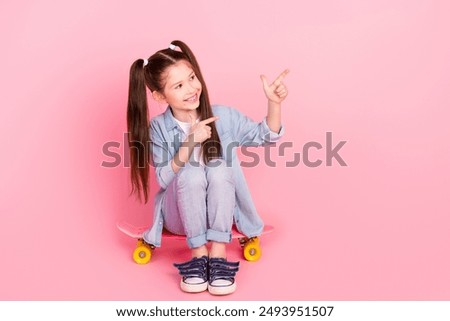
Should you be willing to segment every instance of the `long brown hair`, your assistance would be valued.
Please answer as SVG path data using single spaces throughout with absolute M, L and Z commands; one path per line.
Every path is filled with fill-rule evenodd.
M 131 174 L 132 189 L 131 193 L 136 193 L 140 200 L 142 192 L 146 204 L 148 200 L 149 180 L 149 167 L 150 169 L 149 156 L 151 139 L 149 131 L 149 116 L 146 89 L 147 86 L 151 91 L 163 93 L 164 83 L 163 74 L 167 68 L 181 60 L 187 61 L 191 66 L 202 86 L 199 109 L 201 120 L 207 119 L 213 116 L 206 85 L 199 66 L 193 53 L 185 43 L 177 40 L 171 42 L 171 44 L 178 47 L 181 51 L 168 48 L 160 50 L 155 53 L 148 59 L 148 63 L 144 66 L 144 59 L 138 59 L 131 65 L 130 72 L 127 114 L 128 137 L 130 152 Z M 208 124 L 212 130 L 211 137 L 201 144 L 203 153 L 203 160 L 206 165 L 211 159 L 222 157 L 221 146 L 219 137 L 214 122 Z

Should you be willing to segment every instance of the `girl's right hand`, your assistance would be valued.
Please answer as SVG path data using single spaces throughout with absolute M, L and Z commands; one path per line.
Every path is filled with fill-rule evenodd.
M 219 119 L 218 115 L 212 117 L 204 120 L 197 123 L 193 122 L 189 136 L 190 137 L 189 139 L 194 141 L 196 143 L 201 143 L 210 138 L 211 136 L 211 127 L 206 124 L 208 124 L 213 122 Z

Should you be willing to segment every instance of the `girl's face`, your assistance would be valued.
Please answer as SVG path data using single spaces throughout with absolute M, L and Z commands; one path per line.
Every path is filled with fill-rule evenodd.
M 200 82 L 197 78 L 190 64 L 186 60 L 181 60 L 166 69 L 165 74 L 165 84 L 163 89 L 163 93 L 159 93 L 159 100 L 165 102 L 171 106 L 175 113 L 181 116 L 183 114 L 191 114 L 200 106 L 200 97 L 202 90 L 202 86 Z

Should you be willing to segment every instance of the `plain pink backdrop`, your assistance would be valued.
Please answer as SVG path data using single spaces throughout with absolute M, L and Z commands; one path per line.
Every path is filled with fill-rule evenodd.
M 231 105 L 258 121 L 266 115 L 266 102 L 259 76 L 263 72 L 272 80 L 285 68 L 292 70 L 285 80 L 291 93 L 283 105 L 283 123 L 287 129 L 283 141 L 294 143 L 282 156 L 274 152 L 275 168 L 264 165 L 244 169 L 257 207 L 266 222 L 276 227 L 276 231 L 262 240 L 264 255 L 258 264 L 242 261 L 238 291 L 225 300 L 450 300 L 449 217 L 450 157 L 449 141 L 450 65 L 450 5 L 445 1 L 426 0 L 264 1 L 99 1 L 56 2 L 47 0 L 1 3 L 1 86 L 0 233 L 0 300 L 214 300 L 208 293 L 193 296 L 179 292 L 176 271 L 170 264 L 189 258 L 184 242 L 165 242 L 150 264 L 138 267 L 130 257 L 135 243 L 115 229 L 116 220 L 126 219 L 133 223 L 151 222 L 151 203 L 143 206 L 129 196 L 129 172 L 123 165 L 110 169 L 101 166 L 102 161 L 112 161 L 102 153 L 102 145 L 112 140 L 122 144 L 117 150 L 122 157 L 129 68 L 134 59 L 146 57 L 178 38 L 188 43 L 197 55 L 213 102 Z M 308 141 L 324 144 L 326 132 L 333 132 L 333 142 L 347 141 L 340 153 L 348 166 L 286 166 Z M 230 259 L 241 259 L 237 244 L 229 246 Z M 151 116 L 164 111 L 165 107 L 151 103 Z M 324 159 L 324 150 L 311 152 L 311 159 Z

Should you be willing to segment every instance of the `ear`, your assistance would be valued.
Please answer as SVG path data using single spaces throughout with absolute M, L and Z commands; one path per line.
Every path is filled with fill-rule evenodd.
M 160 103 L 167 103 L 164 96 L 159 92 L 155 90 L 155 91 L 152 92 L 152 95 L 155 100 Z

